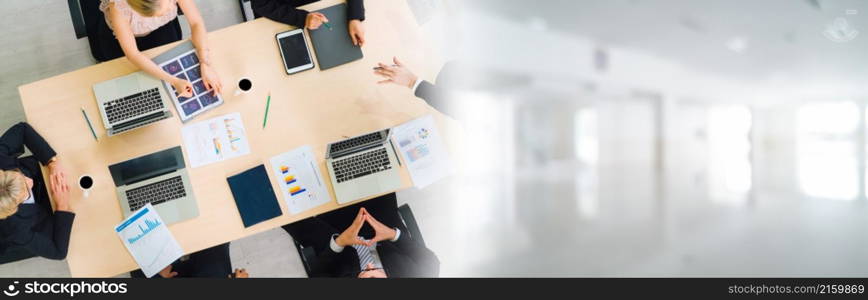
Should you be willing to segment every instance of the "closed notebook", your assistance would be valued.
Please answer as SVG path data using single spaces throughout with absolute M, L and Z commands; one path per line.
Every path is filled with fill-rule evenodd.
M 348 32 L 347 9 L 347 4 L 340 4 L 317 11 L 324 14 L 328 18 L 331 29 L 324 25 L 315 30 L 309 30 L 312 44 L 316 54 L 317 61 L 321 70 L 325 70 L 364 58 L 361 48 L 353 44 Z
M 243 223 L 245 227 L 249 227 L 264 221 L 280 216 L 282 213 L 264 165 L 260 165 L 236 175 L 227 178 L 230 188 Z

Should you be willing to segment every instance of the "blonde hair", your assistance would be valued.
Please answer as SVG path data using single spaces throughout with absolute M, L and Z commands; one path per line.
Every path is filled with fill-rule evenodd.
M 16 171 L 0 171 L 0 219 L 4 219 L 16 213 L 19 203 L 18 197 L 21 195 L 25 183 L 20 173 Z
M 144 16 L 150 17 L 155 15 L 160 9 L 161 1 L 159 0 L 126 0 L 129 6 L 134 10 Z

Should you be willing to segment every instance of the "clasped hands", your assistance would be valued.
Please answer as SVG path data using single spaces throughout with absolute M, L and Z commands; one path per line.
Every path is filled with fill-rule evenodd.
M 344 247 L 354 245 L 363 245 L 369 247 L 380 241 L 387 240 L 393 240 L 397 233 L 395 229 L 387 226 L 380 222 L 367 212 L 366 208 L 360 208 L 360 209 L 352 224 L 334 240 L 338 246 Z M 365 223 L 371 226 L 375 232 L 374 238 L 369 240 L 364 240 L 359 237 L 359 232 Z

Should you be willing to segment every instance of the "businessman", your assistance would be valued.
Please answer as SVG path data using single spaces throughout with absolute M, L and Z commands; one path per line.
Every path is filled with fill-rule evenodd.
M 448 78 L 456 76 L 446 74 L 454 73 L 456 68 L 453 63 L 447 63 L 438 74 L 436 81 L 436 85 L 417 76 L 399 60 L 395 57 L 391 65 L 380 63 L 374 68 L 374 73 L 385 78 L 377 83 L 384 84 L 390 83 L 395 84 L 409 88 L 413 92 L 415 96 L 424 100 L 431 106 L 443 113 L 454 117 L 456 112 L 450 103 L 449 99 L 453 98 L 450 88 L 444 87 L 451 84 L 443 82 Z
M 297 7 L 316 2 L 319 0 L 251 0 L 253 11 L 256 17 L 262 16 L 274 21 L 310 30 L 315 30 L 329 21 L 324 14 L 316 12 L 309 12 L 305 10 L 299 9 Z M 347 0 L 347 7 L 348 31 L 353 44 L 360 47 L 364 45 L 365 41 L 365 29 L 363 23 L 365 16 L 364 4 L 363 0 Z
M 435 254 L 409 234 L 398 213 L 396 195 L 392 193 L 318 216 L 313 217 L 282 227 L 299 243 L 307 247 L 313 247 L 317 254 L 317 258 L 309 263 L 311 268 L 311 277 L 348 277 L 371 278 L 402 277 L 436 277 L 439 273 L 439 260 Z

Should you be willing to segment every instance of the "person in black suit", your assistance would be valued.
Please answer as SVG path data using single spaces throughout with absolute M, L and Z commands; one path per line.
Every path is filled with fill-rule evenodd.
M 455 111 L 449 104 L 450 90 L 442 87 L 449 84 L 443 84 L 444 79 L 452 76 L 443 74 L 454 72 L 450 70 L 455 69 L 451 62 L 446 64 L 438 75 L 436 81 L 437 85 L 422 79 L 417 76 L 395 57 L 392 65 L 387 65 L 380 62 L 374 69 L 375 74 L 385 78 L 377 82 L 381 84 L 391 83 L 406 87 L 411 89 L 416 97 L 423 99 L 431 106 L 447 115 L 456 116 Z
M 256 17 L 263 16 L 271 20 L 282 23 L 312 30 L 318 29 L 323 23 L 327 23 L 328 19 L 322 13 L 305 11 L 296 7 L 319 1 L 317 0 L 251 0 L 253 12 Z M 348 24 L 348 31 L 353 44 L 360 47 L 364 45 L 365 41 L 365 30 L 362 22 L 365 20 L 364 0 L 347 0 L 348 10 L 347 14 Z
M 230 243 L 225 243 L 190 254 L 187 260 L 179 260 L 169 265 L 158 273 L 159 278 L 248 278 L 249 276 L 245 269 L 236 269 L 233 273 L 230 258 Z M 144 278 L 144 274 L 139 270 L 131 272 L 131 277 L 136 278 Z
M 436 277 L 439 273 L 439 261 L 436 255 L 409 234 L 398 213 L 396 195 L 392 193 L 287 225 L 283 227 L 295 240 L 307 247 L 313 247 L 317 254 L 317 258 L 311 265 L 311 277 L 348 277 L 371 278 L 400 277 Z M 336 228 L 346 228 L 342 232 Z
M 69 190 L 65 172 L 55 152 L 43 138 L 28 123 L 18 123 L 0 137 L 0 189 L 0 255 L 12 250 L 26 250 L 32 254 L 51 259 L 64 259 L 67 253 L 71 229 L 75 216 L 69 204 Z M 48 183 L 44 182 L 40 164 L 47 166 L 50 173 Z M 55 200 L 55 208 L 53 212 L 46 185 L 50 185 L 51 198 Z M 30 150 L 35 156 L 19 158 L 24 152 L 24 147 Z

